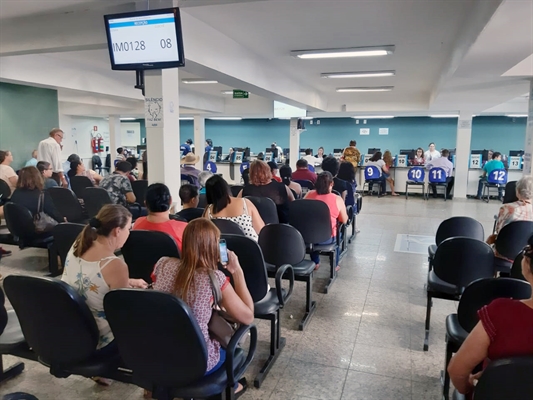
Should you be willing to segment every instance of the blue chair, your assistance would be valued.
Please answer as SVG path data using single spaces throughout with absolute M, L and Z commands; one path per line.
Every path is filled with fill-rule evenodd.
M 180 181 L 181 179 L 181 185 L 189 184 L 194 185 L 196 186 L 196 182 L 193 176 L 185 174 L 181 174 Z
M 376 166 L 370 165 L 372 166 L 365 166 L 364 169 L 365 182 L 363 186 L 363 194 L 364 192 L 364 186 L 368 184 L 368 191 L 371 192 L 373 191 L 373 185 L 375 182 L 378 186 L 378 197 L 381 196 L 381 183 L 382 179 L 380 170 Z
M 488 203 L 490 199 L 490 189 L 495 187 L 498 191 L 498 194 L 500 199 L 502 198 L 501 193 L 503 189 L 507 183 L 508 177 L 508 172 L 504 169 L 497 169 L 492 171 L 487 177 L 487 180 L 483 182 L 483 193 L 482 198 L 485 198 L 485 192 L 486 194 L 486 202 Z
M 414 186 L 422 189 L 422 194 L 424 197 L 425 189 L 425 168 L 418 166 L 416 166 L 409 169 L 408 173 L 408 177 L 406 182 L 405 195 L 408 200 L 408 192 L 409 186 Z
M 310 164 L 308 164 L 308 167 L 309 171 L 314 172 L 316 172 L 314 166 Z
M 448 185 L 446 173 L 444 169 L 439 167 L 435 167 L 430 169 L 429 174 L 429 185 L 427 185 L 426 196 L 426 201 L 429 197 L 429 191 L 431 186 L 434 185 L 438 188 L 439 187 L 444 187 L 445 191 L 444 192 L 444 198 L 446 202 L 447 196 L 447 189 Z

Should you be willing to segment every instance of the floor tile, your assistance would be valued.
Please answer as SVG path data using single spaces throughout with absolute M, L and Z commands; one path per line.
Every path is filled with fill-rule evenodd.
M 350 370 L 348 373 L 341 400 L 404 400 L 411 399 L 411 381 L 354 371 Z

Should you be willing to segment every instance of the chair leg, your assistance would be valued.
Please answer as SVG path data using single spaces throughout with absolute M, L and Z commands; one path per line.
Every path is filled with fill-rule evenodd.
M 445 364 L 443 373 L 442 377 L 443 391 L 443 399 L 447 400 L 449 399 L 450 381 L 450 377 L 448 372 L 447 369 L 452 357 L 452 355 L 451 346 L 449 342 L 448 335 L 446 335 L 446 345 Z
M 0 385 L 3 381 L 4 382 L 21 374 L 25 367 L 25 364 L 21 362 L 18 362 L 5 370 L 4 371 L 3 362 L 3 358 L 1 354 L 0 356 Z
M 408 185 L 406 182 L 405 191 L 405 195 L 407 201 L 408 198 Z
M 260 371 L 257 375 L 254 380 L 254 385 L 256 388 L 260 388 L 262 383 L 268 374 L 282 350 L 285 346 L 286 342 L 285 338 L 281 338 L 280 319 L 280 310 L 278 309 L 275 314 L 269 315 L 271 323 L 270 353 L 270 354 L 267 360 L 263 365 Z
M 301 321 L 299 325 L 299 330 L 303 331 L 309 322 L 316 309 L 316 301 L 312 301 L 312 284 L 313 280 L 312 277 L 312 273 L 307 277 L 306 284 L 306 310 L 304 316 Z
M 49 276 L 51 277 L 55 277 L 59 275 L 60 275 L 58 259 L 58 253 L 56 247 L 53 242 L 47 246 L 48 254 L 49 269 L 50 273 Z
M 330 288 L 336 279 L 337 278 L 336 263 L 334 262 L 336 257 L 335 256 L 336 252 L 331 252 L 330 254 L 329 252 L 330 264 L 330 277 L 328 281 L 328 282 L 324 288 L 324 293 L 327 294 Z
M 430 322 L 432 303 L 432 298 L 430 294 L 428 292 L 427 297 L 426 320 L 425 321 L 425 335 L 424 346 L 423 350 L 428 352 L 429 346 L 429 340 L 430 326 Z

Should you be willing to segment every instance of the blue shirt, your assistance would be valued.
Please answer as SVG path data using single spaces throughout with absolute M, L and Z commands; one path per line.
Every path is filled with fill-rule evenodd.
M 39 161 L 35 158 L 31 158 L 30 160 L 26 162 L 25 167 L 27 167 L 31 166 L 36 167 L 36 166 L 38 162 Z
M 180 146 L 180 151 L 181 151 L 183 156 L 184 156 L 191 152 L 191 147 L 187 144 L 185 143 Z
M 212 150 L 212 147 L 210 146 L 206 146 L 205 148 L 205 152 L 208 153 Z
M 502 161 L 498 160 L 490 160 L 484 165 L 483 170 L 487 173 L 485 174 L 490 175 L 491 172 L 498 169 L 505 169 L 505 167 Z

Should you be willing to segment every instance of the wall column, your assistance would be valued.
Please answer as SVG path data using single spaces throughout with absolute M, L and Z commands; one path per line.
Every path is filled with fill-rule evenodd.
M 121 124 L 119 115 L 109 115 L 109 135 L 110 139 L 109 144 L 109 151 L 111 162 L 111 168 L 109 172 L 112 173 L 114 170 L 114 162 L 117 148 L 121 147 Z
M 205 147 L 205 117 L 201 116 L 194 116 L 194 135 L 195 155 L 199 156 L 200 158 L 198 162 L 195 166 L 198 170 L 203 171 L 204 167 L 203 162 Z
M 528 117 L 526 127 L 525 144 L 524 148 L 523 165 L 523 176 L 531 176 L 533 172 L 532 169 L 533 138 L 533 78 L 530 82 L 529 98 L 528 107 Z
M 160 70 L 145 70 L 145 105 L 146 139 L 148 162 L 148 173 L 149 183 L 161 182 L 168 186 L 174 201 L 179 198 L 180 176 L 176 163 L 176 155 L 180 152 L 179 117 L 179 74 L 177 68 Z
M 471 143 L 472 125 L 472 111 L 461 111 L 458 122 L 456 145 L 455 179 L 453 192 L 455 198 L 466 198 L 468 182 L 469 160 Z
M 300 139 L 300 131 L 297 127 L 299 118 L 291 118 L 290 123 L 290 151 L 289 156 L 290 162 L 290 166 L 294 173 L 296 169 L 296 163 L 299 159 Z

